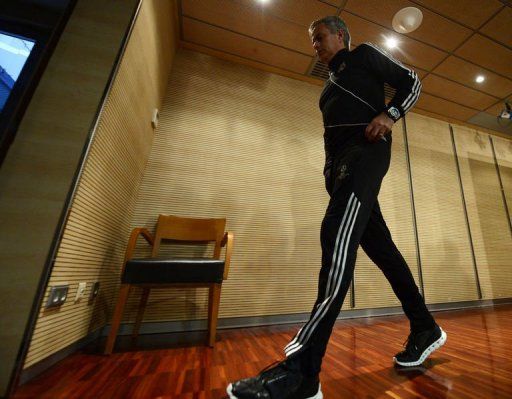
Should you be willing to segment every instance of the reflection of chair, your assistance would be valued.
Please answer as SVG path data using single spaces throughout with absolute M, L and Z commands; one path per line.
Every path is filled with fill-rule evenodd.
M 146 228 L 136 228 L 132 231 L 126 250 L 119 298 L 116 305 L 104 353 L 111 354 L 113 348 L 125 305 L 131 288 L 135 286 L 143 289 L 138 312 L 133 330 L 132 337 L 136 338 L 138 333 L 151 288 L 186 287 L 209 287 L 208 314 L 208 346 L 213 346 L 215 342 L 217 321 L 222 281 L 227 279 L 233 244 L 233 234 L 225 231 L 226 219 L 197 219 L 163 215 L 159 215 L 154 238 Z M 205 244 L 215 241 L 213 258 L 179 258 L 157 257 L 162 240 L 168 240 L 185 244 Z M 152 247 L 152 258 L 131 259 L 139 235 L 143 236 Z M 220 259 L 221 250 L 222 246 L 226 246 L 225 261 Z

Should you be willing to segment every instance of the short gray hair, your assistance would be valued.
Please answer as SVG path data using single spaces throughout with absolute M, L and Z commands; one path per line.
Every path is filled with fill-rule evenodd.
M 343 38 L 345 47 L 350 50 L 350 34 L 348 28 L 346 24 L 340 17 L 336 16 L 327 16 L 320 19 L 313 21 L 310 26 L 308 31 L 311 36 L 313 31 L 318 25 L 323 24 L 327 27 L 332 34 L 334 34 L 341 30 L 344 34 Z

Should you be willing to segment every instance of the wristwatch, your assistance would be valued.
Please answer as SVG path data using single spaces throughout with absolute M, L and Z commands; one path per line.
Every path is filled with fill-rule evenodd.
M 395 122 L 399 119 L 401 115 L 399 110 L 395 107 L 393 106 L 386 108 L 386 114 Z

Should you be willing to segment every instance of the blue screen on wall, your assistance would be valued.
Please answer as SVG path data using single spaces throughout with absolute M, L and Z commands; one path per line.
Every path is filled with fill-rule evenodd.
M 0 32 L 0 112 L 2 111 L 25 64 L 33 48 L 35 43 L 30 40 L 9 35 L 9 34 Z

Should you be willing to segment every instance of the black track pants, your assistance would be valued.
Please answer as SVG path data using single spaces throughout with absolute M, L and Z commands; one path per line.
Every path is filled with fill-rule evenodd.
M 322 262 L 319 279 L 317 299 L 308 321 L 285 348 L 286 355 L 300 360 L 305 372 L 313 375 L 320 371 L 321 363 L 334 323 L 339 313 L 353 277 L 357 249 L 360 244 L 368 255 L 385 274 L 411 323 L 411 330 L 420 331 L 433 327 L 435 323 L 427 308 L 410 271 L 404 259 L 393 242 L 389 231 L 382 216 L 377 199 L 382 180 L 389 167 L 391 152 L 391 134 L 373 144 L 368 142 L 362 137 L 348 145 L 333 159 L 327 159 L 325 173 L 326 187 L 331 197 L 321 228 Z

